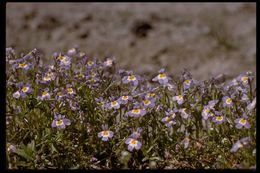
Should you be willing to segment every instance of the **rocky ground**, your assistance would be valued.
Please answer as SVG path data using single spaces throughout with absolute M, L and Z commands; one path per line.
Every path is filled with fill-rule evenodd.
M 232 77 L 249 70 L 255 72 L 256 70 L 256 3 L 250 3 L 142 3 L 49 3 L 7 3 L 6 10 L 6 47 L 13 46 L 19 52 L 27 52 L 35 47 L 40 49 L 44 52 L 47 59 L 56 51 L 64 51 L 78 44 L 80 48 L 95 57 L 102 58 L 106 55 L 114 56 L 120 68 L 130 69 L 139 74 L 144 74 L 153 76 L 161 67 L 165 67 L 170 74 L 179 75 L 184 67 L 189 69 L 195 78 L 199 80 L 203 80 L 222 73 Z

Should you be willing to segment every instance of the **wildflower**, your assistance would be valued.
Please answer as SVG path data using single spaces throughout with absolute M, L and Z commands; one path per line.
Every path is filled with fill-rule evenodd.
M 233 105 L 233 102 L 231 98 L 227 96 L 223 97 L 222 99 L 224 103 L 223 104 L 224 107 L 229 107 Z
M 129 145 L 128 146 L 128 150 L 130 151 L 133 151 L 133 149 L 139 150 L 140 149 L 142 145 L 141 142 L 136 139 L 137 138 L 129 137 L 131 138 L 127 138 L 125 142 L 125 144 Z
M 244 137 L 246 138 L 243 138 L 239 140 L 234 144 L 233 145 L 230 151 L 232 153 L 236 152 L 238 149 L 248 145 L 251 139 L 248 137 Z
M 217 114 L 214 118 L 213 116 L 213 122 L 215 122 L 217 124 L 222 124 L 225 120 L 224 115 L 223 117 L 220 113 L 218 116 Z
M 16 91 L 17 92 L 13 93 L 13 97 L 17 99 L 21 96 L 20 92 L 18 91 L 20 90 Z
M 66 93 L 69 95 L 74 95 L 75 93 L 75 92 L 71 86 L 69 84 L 66 89 Z
M 55 76 L 53 72 L 50 71 L 48 72 L 44 75 L 42 79 L 43 83 L 45 83 L 55 80 Z
M 32 92 L 32 89 L 30 88 L 31 84 L 27 84 L 23 86 L 21 86 L 21 90 L 20 93 L 21 97 L 24 97 L 22 98 L 26 97 L 26 95 Z
M 183 96 L 181 95 L 177 95 L 179 96 L 174 96 L 173 99 L 173 101 L 177 101 L 177 102 L 180 106 L 183 102 Z
M 117 100 L 113 100 L 115 101 L 110 101 L 112 102 L 108 103 L 107 108 L 109 109 L 113 109 L 111 108 L 115 109 L 119 109 L 120 108 L 120 104 Z
M 12 153 L 16 151 L 16 146 L 10 143 L 7 143 L 6 146 L 8 152 Z
M 144 109 L 136 108 L 135 106 L 135 108 L 128 112 L 127 113 L 128 116 L 137 118 L 141 116 L 144 116 L 146 114 L 146 110 Z
M 189 134 L 186 134 L 185 137 L 181 142 L 181 144 L 185 145 L 184 146 L 184 149 L 188 148 L 190 141 Z
M 214 109 L 214 107 L 218 102 L 218 100 L 212 100 L 208 102 L 208 107 L 212 109 L 213 107 Z
M 30 68 L 30 64 L 26 62 L 20 62 L 22 63 L 15 64 L 15 68 L 18 69 L 18 68 L 21 69 L 28 70 Z
M 183 84 L 184 90 L 189 89 L 191 86 L 193 82 L 193 80 L 187 79 L 183 82 Z
M 153 108 L 155 105 L 155 99 L 144 99 L 142 102 L 142 106 L 145 108 Z
M 57 57 L 57 59 L 62 67 L 69 67 L 71 63 L 71 58 L 65 55 L 58 54 L 60 55 Z
M 162 121 L 167 127 L 171 127 L 172 125 L 176 124 L 175 118 L 176 116 L 175 112 L 173 110 L 169 110 L 164 113 L 166 113 L 166 117 L 163 118 Z
M 96 60 L 95 58 L 92 62 L 92 60 L 88 60 L 86 63 L 86 67 L 87 69 L 91 69 L 95 67 L 96 65 Z
M 118 101 L 119 102 L 121 103 L 119 104 L 124 104 L 124 105 L 128 103 L 128 101 L 132 100 L 132 97 L 125 94 L 119 98 Z
M 182 118 L 186 119 L 190 116 L 189 115 L 186 111 L 188 109 L 185 108 L 180 109 L 179 111 L 181 114 Z
M 48 88 L 46 89 L 42 92 L 40 96 L 37 97 L 37 99 L 42 100 L 49 100 L 51 95 L 48 91 L 50 90 Z
M 99 138 L 103 138 L 100 140 L 104 141 L 108 141 L 108 139 L 113 137 L 114 133 L 111 131 L 107 130 L 107 128 L 108 130 L 107 125 L 102 125 L 102 130 L 104 131 L 99 132 L 98 135 Z
M 136 131 L 135 131 L 129 136 L 136 139 L 140 137 L 142 130 L 142 128 L 138 127 Z
M 71 56 L 76 55 L 78 51 L 78 49 L 76 48 L 70 48 L 67 52 L 68 55 Z
M 255 108 L 256 104 L 256 96 L 253 101 L 251 102 L 253 103 L 249 103 L 247 106 L 247 110 L 250 112 Z
M 213 117 L 214 115 L 211 111 L 211 109 L 209 105 L 205 106 L 204 106 L 202 113 L 202 116 L 204 120 L 206 120 L 210 117 Z
M 162 85 L 166 85 L 168 83 L 169 79 L 165 72 L 165 69 L 160 69 L 158 72 L 160 73 L 155 77 L 151 80 L 153 81 L 157 81 Z
M 103 66 L 106 67 L 112 67 L 113 63 L 114 63 L 114 59 L 108 58 L 104 61 Z
M 236 128 L 241 129 L 243 127 L 247 128 L 248 130 L 251 126 L 246 118 L 239 118 L 235 120 L 235 123 L 237 123 L 236 126 Z
M 54 116 L 56 117 L 55 118 L 52 123 L 52 128 L 55 128 L 56 127 L 60 129 L 64 129 L 66 126 L 71 124 L 71 121 L 68 119 L 64 117 L 66 116 L 58 114 Z
M 131 83 L 135 86 L 136 86 L 138 85 L 138 81 L 137 76 L 136 76 L 132 74 L 127 75 L 129 76 L 124 76 L 122 79 L 122 81 L 124 84 Z

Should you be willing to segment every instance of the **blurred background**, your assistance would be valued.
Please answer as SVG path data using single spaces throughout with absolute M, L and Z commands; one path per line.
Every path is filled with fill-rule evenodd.
M 102 59 L 106 56 L 113 56 L 116 60 L 118 67 L 134 71 L 136 73 L 150 76 L 154 76 L 161 67 L 165 67 L 169 74 L 180 75 L 184 67 L 190 70 L 194 78 L 198 80 L 204 80 L 222 73 L 234 77 L 249 70 L 255 72 L 256 70 L 256 3 L 7 3 L 6 8 L 6 47 L 13 46 L 18 53 L 22 52 L 27 53 L 34 48 L 38 48 L 43 51 L 47 62 L 54 52 L 64 52 L 76 45 L 83 51 L 92 56 Z

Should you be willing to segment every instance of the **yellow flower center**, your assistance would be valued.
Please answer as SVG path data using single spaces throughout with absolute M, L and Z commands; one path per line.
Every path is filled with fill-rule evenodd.
M 207 108 L 203 111 L 207 114 L 210 112 L 209 108 Z
M 65 57 L 60 54 L 57 59 L 61 61 L 64 61 L 65 59 Z
M 62 96 L 62 92 L 61 91 L 57 93 L 58 96 Z
M 119 104 L 118 103 L 117 101 L 113 101 L 112 103 L 111 101 L 111 106 L 115 106 Z
M 50 81 L 51 79 L 51 77 L 50 76 L 46 76 L 42 79 L 45 81 Z
M 84 56 L 86 54 L 82 52 L 79 53 L 80 56 Z
M 216 119 L 218 121 L 222 121 L 223 119 L 223 117 L 221 116 L 217 116 Z
M 176 114 L 174 112 L 171 116 L 171 118 L 175 118 L 176 116 Z
M 134 109 L 133 108 L 132 113 L 137 114 L 141 113 L 140 112 L 140 109 Z
M 102 131 L 102 136 L 106 137 L 107 136 L 109 135 L 108 131 Z
M 243 76 L 242 78 L 241 76 L 241 80 L 243 83 L 247 83 L 248 81 L 248 77 L 247 76 Z
M 150 103 L 150 101 L 149 100 L 145 100 L 142 102 L 146 105 L 149 105 Z
M 184 81 L 184 82 L 186 85 L 190 85 L 191 81 L 187 79 L 187 80 Z
M 25 63 L 20 63 L 19 66 L 19 68 L 26 68 L 27 66 L 27 64 Z
M 240 124 L 245 125 L 247 122 L 247 120 L 243 118 L 242 117 L 239 121 Z
M 127 79 L 128 81 L 132 81 L 136 80 L 136 77 L 134 75 L 130 75 L 130 77 L 129 75 Z
M 29 87 L 23 87 L 22 90 L 23 92 L 27 92 L 29 89 Z
M 150 97 L 154 97 L 155 95 L 155 93 L 148 93 L 147 96 Z
M 88 66 L 89 66 L 93 65 L 93 61 L 90 60 L 87 62 Z
M 162 79 L 166 78 L 166 74 L 164 73 L 160 73 L 159 76 L 160 79 Z
M 178 95 L 180 96 L 177 96 L 177 100 L 179 100 L 183 99 L 182 95 Z
M 48 92 L 46 91 L 45 90 L 42 94 L 42 96 L 44 96 L 48 95 Z
M 168 117 L 166 117 L 165 120 L 168 124 L 172 119 Z
M 60 126 L 63 125 L 63 120 L 57 120 L 56 122 L 56 126 Z
M 131 139 L 130 144 L 135 145 L 137 144 L 137 140 L 133 139 Z
M 122 96 L 122 100 L 127 100 L 128 98 L 128 96 Z
M 226 103 L 229 104 L 233 103 L 232 102 L 231 98 L 227 98 L 229 99 L 226 99 Z
M 71 94 L 73 93 L 73 89 L 72 88 L 68 88 L 67 91 L 70 95 Z

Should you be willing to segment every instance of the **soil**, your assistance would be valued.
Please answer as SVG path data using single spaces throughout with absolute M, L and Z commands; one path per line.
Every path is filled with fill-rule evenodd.
M 165 67 L 168 73 L 175 75 L 180 75 L 184 67 L 189 69 L 195 79 L 203 80 L 222 73 L 232 77 L 249 70 L 255 72 L 256 70 L 256 3 L 7 3 L 6 8 L 6 47 L 14 47 L 16 51 L 25 53 L 36 47 L 43 51 L 47 60 L 47 62 L 54 52 L 64 52 L 77 44 L 81 50 L 85 51 L 91 56 L 103 59 L 106 56 L 113 56 L 116 60 L 118 66 L 125 69 L 132 70 L 136 73 L 150 76 L 154 76 L 161 67 Z

